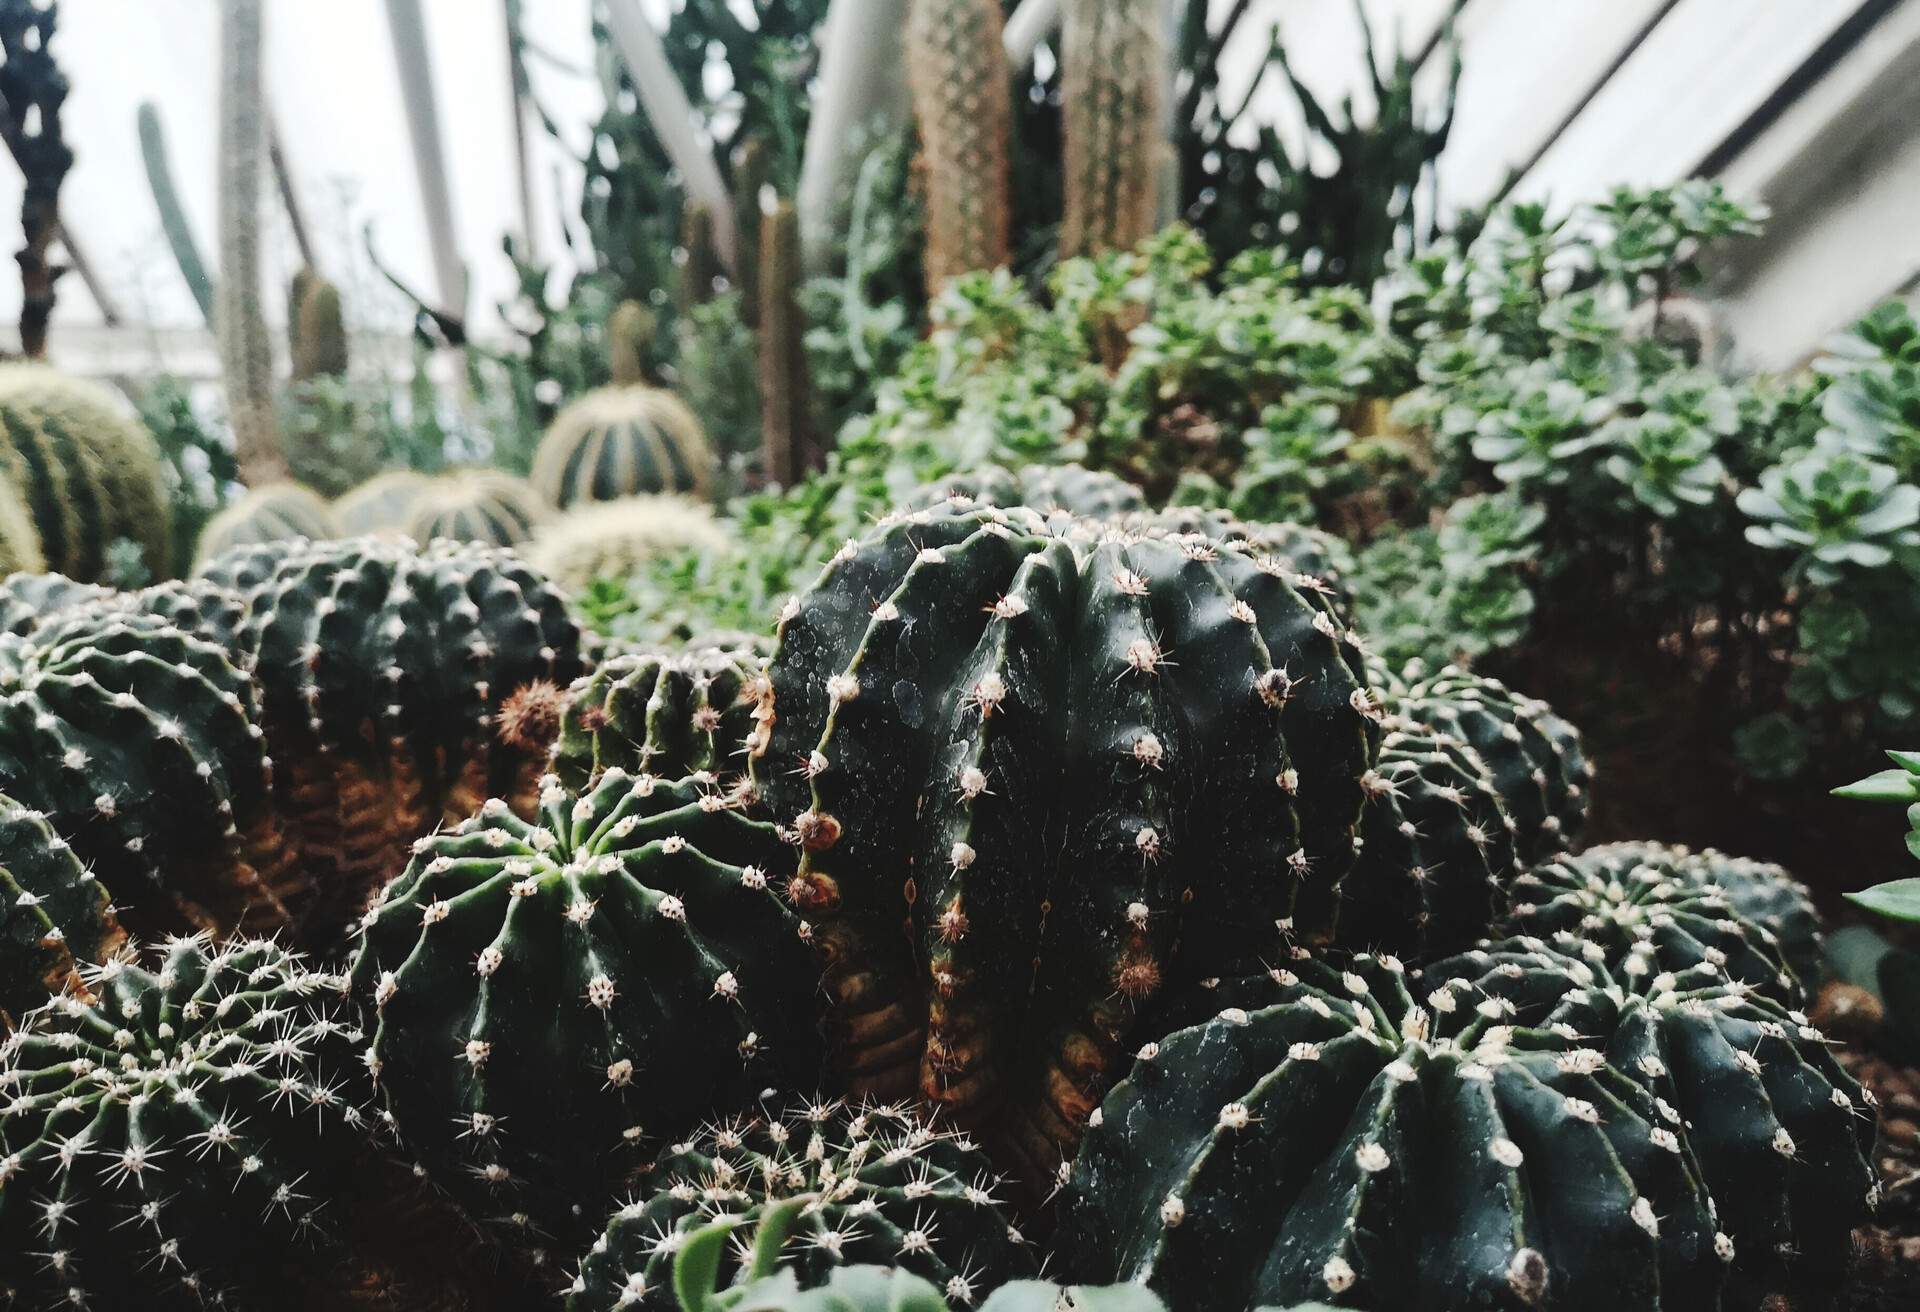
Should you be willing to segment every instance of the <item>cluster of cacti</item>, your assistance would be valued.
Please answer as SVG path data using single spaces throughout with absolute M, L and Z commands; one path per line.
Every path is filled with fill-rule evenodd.
M 582 503 L 614 500 L 644 494 L 676 493 L 709 496 L 716 474 L 717 457 L 698 419 L 671 392 L 641 384 L 602 388 L 579 398 L 560 412 L 541 440 L 533 462 L 530 480 L 546 502 L 563 509 Z
M 585 789 L 609 769 L 673 779 L 691 776 L 713 785 L 736 781 L 746 770 L 751 750 L 764 739 L 769 727 L 755 714 L 767 703 L 764 661 L 748 652 L 705 647 L 678 654 L 648 653 L 618 655 L 605 660 L 572 687 L 552 745 L 552 768 L 566 788 Z
M 90 963 L 104 959 L 125 939 L 104 887 L 42 815 L 0 794 L 0 1030 L 54 995 L 84 992 L 80 971 Z
M 584 795 L 547 780 L 535 819 L 521 822 L 503 802 L 491 802 L 452 831 L 419 840 L 412 862 L 363 918 L 364 940 L 352 968 L 353 990 L 377 1019 L 368 1062 L 409 1145 L 477 1217 L 572 1244 L 602 1220 L 598 1205 L 629 1183 L 660 1145 L 686 1133 L 715 1107 L 737 1106 L 770 1078 L 809 1080 L 818 1067 L 810 930 L 778 897 L 788 854 L 772 827 L 745 819 L 716 793 L 610 770 Z
M 1003 42 L 1003 20 L 999 0 L 912 0 L 906 31 L 908 77 L 924 163 L 927 243 L 924 265 L 928 294 L 935 294 L 953 277 L 977 270 L 1004 268 L 1010 256 L 1011 77 Z
M 204 573 L 210 563 L 235 548 L 271 543 L 325 540 L 340 536 L 339 526 L 328 503 L 308 487 L 293 481 L 279 481 L 254 488 L 208 521 L 198 540 L 195 573 Z
M 1162 42 L 1162 7 L 1153 0 L 1064 0 L 1062 27 L 1063 174 L 1065 181 L 1065 212 L 1060 234 L 1060 253 L 1064 259 L 1132 248 L 1151 234 L 1158 222 L 1160 176 L 1172 150 L 1162 132 L 1161 113 L 1167 59 Z
M 646 1181 L 647 1194 L 616 1211 L 581 1263 L 567 1306 L 575 1312 L 678 1307 L 670 1277 L 675 1256 L 695 1232 L 721 1217 L 739 1227 L 725 1266 L 738 1266 L 760 1228 L 785 1199 L 805 1200 L 782 1219 L 786 1267 L 807 1285 L 823 1283 L 839 1268 L 857 1263 L 893 1264 L 928 1281 L 959 1307 L 973 1306 L 988 1291 L 1037 1271 L 1037 1254 L 1003 1206 L 1005 1191 L 981 1149 L 905 1104 L 875 1105 L 814 1101 L 780 1111 L 767 1109 L 703 1126 L 693 1137 L 668 1146 Z
M 144 428 L 121 412 L 113 397 L 95 384 L 73 379 L 38 364 L 0 366 L 0 480 L 11 484 L 29 510 L 45 566 L 84 581 L 98 580 L 107 571 L 109 547 L 122 540 L 134 544 L 148 570 L 164 576 L 169 566 L 168 523 L 159 451 Z M 35 557 L 29 540 L 16 529 L 14 553 L 23 569 Z
M 525 548 L 526 559 L 563 589 L 577 594 L 598 579 L 623 581 L 633 576 L 652 558 L 688 550 L 707 556 L 730 554 L 735 548 L 732 536 L 706 505 L 677 495 L 642 495 L 577 507 L 541 525 Z
M 24 1307 L 179 1308 L 284 1306 L 287 1291 L 326 1281 L 341 1255 L 333 1242 L 346 1219 L 335 1204 L 349 1165 L 372 1128 L 362 1108 L 359 1028 L 343 1001 L 340 978 L 316 973 L 278 945 L 247 941 L 216 948 L 201 938 L 182 938 L 159 947 L 146 965 L 117 957 L 82 973 L 89 996 L 68 993 L 30 1015 L 0 1046 L 0 1297 Z
M 495 469 L 473 469 L 444 476 L 423 485 L 408 506 L 401 526 L 406 534 L 422 544 L 440 538 L 507 548 L 529 540 L 551 509 L 526 480 Z

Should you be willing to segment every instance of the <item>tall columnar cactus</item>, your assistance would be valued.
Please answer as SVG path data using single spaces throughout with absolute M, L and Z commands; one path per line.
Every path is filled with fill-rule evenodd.
M 1133 248 L 1151 234 L 1156 224 L 1160 166 L 1168 147 L 1160 127 L 1164 52 L 1160 0 L 1064 0 L 1063 11 L 1061 101 L 1064 119 L 1065 214 L 1059 237 L 1063 259 Z
M 864 542 L 848 544 L 780 617 L 770 743 L 753 777 L 805 850 L 792 893 L 825 949 L 847 1071 L 857 1089 L 893 1096 L 915 1087 L 976 1125 L 1008 1111 L 1000 1132 L 1046 1171 L 1107 1084 L 1138 1008 L 1168 986 L 1254 964 L 1275 950 L 1277 920 L 1310 939 L 1331 933 L 1378 729 L 1354 641 L 1320 599 L 1294 591 L 1281 570 L 1203 538 L 1118 535 L 1026 511 L 963 510 L 947 505 L 890 517 Z
M 84 581 L 96 581 L 107 569 L 108 549 L 122 538 L 138 547 L 149 571 L 164 576 L 169 570 L 169 528 L 159 451 L 150 435 L 99 386 L 68 377 L 41 365 L 0 365 L 0 477 L 18 489 L 31 513 L 47 567 Z
M 470 544 L 438 543 L 420 550 L 409 543 L 361 539 L 323 544 L 277 544 L 235 551 L 210 563 L 207 577 L 242 594 L 249 614 L 235 644 L 261 692 L 261 721 L 276 763 L 274 796 L 317 886 L 307 930 L 315 943 L 358 910 L 375 887 L 401 870 L 411 841 L 443 822 L 469 816 L 487 797 L 504 796 L 531 809 L 541 761 L 498 743 L 491 720 L 510 694 L 536 680 L 569 682 L 581 672 L 578 629 L 558 594 L 510 552 Z
M 809 420 L 810 378 L 805 347 L 806 319 L 799 298 L 804 273 L 800 245 L 799 219 L 792 203 L 782 200 L 763 216 L 757 274 L 759 281 L 758 324 L 762 435 L 762 472 L 768 482 L 790 488 L 801 478 L 813 456 Z
M 0 636 L 0 790 L 41 813 L 107 886 L 128 922 L 144 929 L 206 928 L 268 930 L 285 923 L 283 896 L 294 883 L 293 859 L 271 806 L 269 762 L 253 719 L 254 690 L 222 650 L 158 618 L 107 607 L 78 607 L 57 612 L 24 634 Z
M 266 133 L 262 82 L 263 0 L 221 0 L 219 80 L 219 254 L 221 269 L 217 291 L 216 320 L 229 419 L 234 431 L 241 477 L 249 486 L 260 486 L 285 477 L 288 471 L 274 407 L 273 351 L 262 309 L 263 276 L 260 195 L 266 157 Z
M 143 102 L 137 110 L 137 125 L 145 170 L 167 242 L 184 281 L 209 329 L 215 326 L 213 282 L 203 260 L 189 220 L 176 189 L 162 125 L 157 109 L 151 102 Z
M 0 794 L 0 1030 L 47 1001 L 50 995 L 85 992 L 79 971 L 113 953 L 125 939 L 105 889 L 64 840 L 48 825 L 46 817 Z
M 1689 965 L 1675 966 L 1677 941 L 1669 939 L 1655 952 L 1586 943 L 1578 961 L 1533 937 L 1496 943 L 1425 970 L 1421 985 L 1436 1011 L 1487 1015 L 1523 1030 L 1578 1035 L 1602 1050 L 1609 1067 L 1638 1083 L 1653 1100 L 1664 1149 L 1697 1162 L 1716 1229 L 1715 1249 L 1733 1270 L 1726 1308 L 1756 1307 L 1773 1294 L 1825 1293 L 1843 1278 L 1851 1258 L 1852 1232 L 1877 1204 L 1880 1192 L 1871 1158 L 1876 1130 L 1871 1098 L 1841 1067 L 1805 1014 L 1766 995 L 1739 976 L 1740 954 L 1728 946 L 1725 963 L 1710 952 Z M 1656 1306 L 1712 1307 L 1716 1304 L 1663 1301 Z M 1719 942 L 1742 932 L 1730 922 Z
M 258 486 L 210 519 L 202 530 L 196 549 L 195 573 L 203 572 L 210 563 L 237 547 L 283 542 L 324 541 L 339 536 L 339 527 L 327 502 L 306 486 L 289 480 Z
M 297 383 L 324 377 L 345 377 L 349 363 L 349 348 L 340 293 L 337 287 L 309 268 L 303 268 L 292 281 L 289 303 L 289 340 L 292 378 Z
M 758 235 L 761 231 L 763 189 L 770 184 L 773 161 L 772 152 L 766 140 L 756 136 L 746 141 L 737 152 L 732 183 L 736 229 L 741 236 L 734 281 L 740 292 L 741 312 L 749 326 L 758 326 L 760 283 L 760 255 Z
M 38 531 L 34 524 L 31 512 L 20 492 L 4 475 L 0 475 L 0 578 L 19 572 L 36 572 L 45 568 L 45 562 Z
M 692 199 L 683 202 L 679 243 L 684 256 L 676 271 L 675 301 L 682 314 L 711 300 L 715 293 L 715 282 L 724 272 L 715 244 L 713 215 L 707 208 Z
M 736 1245 L 724 1265 L 733 1269 L 761 1226 L 785 1199 L 808 1199 L 795 1216 L 773 1222 L 792 1225 L 781 1263 L 808 1286 L 824 1283 L 838 1270 L 861 1263 L 893 1263 L 929 1281 L 958 1306 L 969 1307 L 1000 1283 L 1035 1274 L 1036 1254 L 996 1201 L 997 1182 L 986 1155 L 967 1140 L 924 1120 L 905 1105 L 852 1105 L 821 1102 L 706 1125 L 692 1138 L 670 1145 L 645 1182 L 646 1195 L 614 1212 L 605 1231 L 582 1260 L 566 1306 L 572 1312 L 679 1308 L 671 1279 L 674 1257 L 694 1233 L 722 1216 L 736 1223 Z
M 336 499 L 332 505 L 333 516 L 342 534 L 355 537 L 378 533 L 397 533 L 402 531 L 413 501 L 435 483 L 430 477 L 411 470 L 398 470 L 378 475 Z
M 524 550 L 529 561 L 562 589 L 577 594 L 599 579 L 626 581 L 655 558 L 691 550 L 710 557 L 732 553 L 736 543 L 706 505 L 673 495 L 642 495 L 577 508 L 542 525 Z
M 575 1244 L 599 1224 L 612 1197 L 664 1142 L 687 1132 L 715 1107 L 740 1104 L 767 1078 L 809 1080 L 818 1068 L 813 955 L 802 924 L 777 895 L 785 851 L 771 827 L 744 819 L 713 793 L 612 770 L 586 795 L 569 794 L 551 780 L 531 824 L 496 800 L 452 831 L 420 839 L 412 863 L 369 910 L 352 972 L 354 990 L 378 1017 L 370 1062 L 404 1136 L 435 1178 L 483 1219 L 500 1219 Z
M 906 31 L 908 77 L 923 155 L 927 209 L 926 279 L 930 296 L 959 274 L 1005 267 L 1010 259 L 1010 205 L 1011 77 L 1002 40 L 1002 15 L 999 0 L 912 0 Z
M 507 548 L 529 540 L 552 511 L 528 481 L 499 470 L 475 468 L 444 476 L 423 487 L 411 504 L 404 521 L 404 532 L 420 543 L 439 538 Z
M 1191 999 L 1191 1025 L 1141 1049 L 1131 1075 L 1103 1102 L 1072 1170 L 1060 1247 L 1085 1280 L 1137 1280 L 1193 1312 L 1222 1312 L 1316 1300 L 1347 1307 L 1641 1312 L 1718 1308 L 1734 1245 L 1714 1222 L 1705 1181 L 1652 1093 L 1575 1032 L 1512 1023 L 1502 1008 L 1473 1006 L 1471 993 L 1418 1004 L 1394 958 L 1361 956 L 1290 962 Z M 1575 987 L 1568 961 L 1557 987 Z
M 710 496 L 718 458 L 702 426 L 685 404 L 668 391 L 640 384 L 597 389 L 569 405 L 556 416 L 535 453 L 530 479 L 547 502 L 563 510 L 584 502 L 612 500 L 642 494 L 677 493 Z
M 337 1243 L 345 1171 L 370 1128 L 356 1092 L 360 1034 L 340 998 L 338 978 L 316 974 L 275 943 L 239 942 L 216 949 L 200 938 L 183 938 L 154 951 L 149 967 L 118 959 L 84 973 L 96 1003 L 69 996 L 30 1016 L 0 1047 L 0 1282 L 26 1307 L 154 1308 L 174 1312 L 213 1306 L 286 1306 L 290 1291 L 317 1283 L 342 1256 Z
M 641 302 L 629 300 L 621 303 L 609 317 L 606 328 L 608 365 L 613 385 L 620 387 L 645 384 L 648 377 L 647 361 L 657 330 L 657 317 Z
M 769 727 L 757 713 L 767 702 L 768 687 L 763 661 L 747 652 L 708 648 L 673 655 L 648 653 L 612 657 L 573 685 L 552 753 L 553 768 L 566 788 L 584 789 L 608 769 L 673 778 L 695 774 L 715 785 L 737 780 L 746 767 L 750 748 L 763 741 Z

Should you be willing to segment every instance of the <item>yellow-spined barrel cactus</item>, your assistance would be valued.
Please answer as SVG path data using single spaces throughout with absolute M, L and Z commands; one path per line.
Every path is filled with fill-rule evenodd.
M 643 1195 L 614 1213 L 604 1233 L 582 1260 L 566 1304 L 570 1312 L 679 1309 L 672 1276 L 675 1255 L 694 1233 L 721 1216 L 735 1221 L 739 1243 L 724 1265 L 734 1271 L 771 1211 L 786 1199 L 812 1198 L 793 1221 L 780 1265 L 811 1288 L 848 1265 L 892 1263 L 928 1281 L 957 1307 L 974 1307 L 992 1288 L 1037 1272 L 1036 1252 L 1000 1205 L 1002 1188 L 985 1153 L 968 1141 L 902 1105 L 850 1105 L 820 1102 L 709 1124 L 687 1140 L 670 1145 L 643 1184 Z
M 470 1214 L 574 1245 L 584 1244 L 640 1167 L 716 1108 L 740 1105 L 769 1080 L 810 1081 L 819 1073 L 815 963 L 804 923 L 780 901 L 781 863 L 791 859 L 771 827 L 745 819 L 712 793 L 611 770 L 586 794 L 571 794 L 550 781 L 535 819 L 524 823 L 498 800 L 455 828 L 420 840 L 411 863 L 363 918 L 364 939 L 352 967 L 353 990 L 378 1020 L 369 1061 L 405 1140 L 438 1182 L 466 1202 Z
M 613 656 L 574 684 L 552 749 L 552 768 L 566 788 L 586 788 L 609 768 L 670 778 L 697 776 L 711 785 L 730 787 L 745 773 L 752 748 L 763 740 L 768 727 L 758 714 L 767 703 L 765 661 L 749 652 L 704 647 L 678 654 L 642 653 Z
M 269 484 L 251 491 L 213 517 L 202 530 L 197 547 L 196 573 L 204 573 L 209 562 L 237 547 L 302 540 L 321 541 L 339 536 L 339 527 L 327 502 L 306 486 L 290 481 Z
M 150 573 L 163 576 L 169 571 L 168 520 L 159 451 L 151 436 L 98 385 L 71 378 L 39 364 L 0 365 L 0 478 L 11 482 L 23 496 L 38 534 L 45 567 L 91 583 L 107 571 L 109 548 L 122 539 L 136 545 Z
M 734 551 L 734 541 L 707 506 L 680 496 L 652 495 L 623 498 L 597 505 L 580 506 L 545 523 L 524 550 L 529 561 L 562 589 L 577 594 L 597 579 L 626 580 L 657 556 L 691 550 L 708 556 Z
M 82 973 L 94 1000 L 68 994 L 29 1016 L 0 1046 L 0 1287 L 22 1306 L 193 1312 L 210 1307 L 277 1307 L 329 1277 L 343 1258 L 346 1176 L 371 1127 L 362 1105 L 361 1035 L 342 998 L 340 978 L 316 974 L 277 944 L 248 940 L 219 948 L 191 936 L 170 941 L 143 964 L 117 958 Z
M 38 532 L 24 498 L 7 477 L 0 475 L 0 577 L 23 571 L 36 572 L 46 568 Z
M 530 479 L 545 501 L 564 510 L 583 502 L 609 501 L 644 494 L 679 493 L 702 497 L 711 496 L 718 460 L 706 432 L 692 412 L 673 393 L 641 383 L 603 387 L 575 401 L 556 416 L 536 450 Z
M 104 959 L 125 940 L 105 888 L 42 815 L 0 794 L 0 1031 L 56 994 L 85 992 L 79 971 Z
M 405 527 L 409 510 L 417 498 L 436 483 L 428 476 L 409 469 L 380 474 L 337 498 L 332 505 L 333 516 L 343 536 L 355 537 L 378 533 L 398 533 Z
M 432 481 L 412 499 L 401 522 L 405 532 L 420 543 L 442 538 L 508 548 L 528 540 L 551 509 L 527 481 L 499 470 L 479 469 L 458 472 Z
M 952 277 L 978 270 L 993 270 L 1007 266 L 1010 256 L 1010 147 L 1012 132 L 1012 80 L 1002 39 L 1003 23 L 1000 0 L 912 0 L 906 29 L 907 71 L 920 139 L 927 205 L 927 250 L 924 262 L 928 294 L 937 293 Z
M 1276 922 L 1309 939 L 1332 933 L 1378 735 L 1377 710 L 1360 675 L 1360 649 L 1322 597 L 1294 590 L 1285 571 L 1237 548 L 1199 537 L 1126 534 L 1030 511 L 963 510 L 949 504 L 890 517 L 865 541 L 848 544 L 779 618 L 770 738 L 753 778 L 805 851 L 792 893 L 826 952 L 842 1059 L 856 1088 L 891 1097 L 916 1088 L 973 1124 L 986 1123 L 1048 1172 L 1114 1074 L 1136 1010 L 1170 986 L 1256 964 L 1276 948 Z

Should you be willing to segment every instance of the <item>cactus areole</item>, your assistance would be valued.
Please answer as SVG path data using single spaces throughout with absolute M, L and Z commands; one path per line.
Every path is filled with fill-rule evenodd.
M 1271 957 L 1283 935 L 1330 936 L 1378 732 L 1356 642 L 1306 581 L 1259 555 L 1196 535 L 1126 533 L 1078 520 L 947 504 L 890 517 L 865 542 L 848 544 L 780 617 L 769 740 L 757 749 L 755 780 L 804 853 L 790 893 L 826 954 L 845 1073 L 856 1091 L 893 1097 L 915 1088 L 989 1135 L 1034 1177 L 1050 1170 L 1104 1089 L 1138 1007 L 1171 984 Z

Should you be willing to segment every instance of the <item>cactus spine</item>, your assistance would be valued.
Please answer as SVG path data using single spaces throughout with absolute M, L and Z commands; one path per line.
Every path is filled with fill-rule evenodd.
M 798 299 L 802 274 L 798 216 L 792 204 L 782 199 L 762 220 L 758 276 L 760 280 L 759 340 L 760 346 L 763 477 L 781 487 L 792 487 L 802 475 L 811 456 L 808 426 L 809 382 L 805 342 L 806 320 Z
M 1131 249 L 1153 232 L 1157 216 L 1160 162 L 1163 46 L 1159 0 L 1065 0 L 1063 20 L 1062 104 L 1064 115 L 1065 213 L 1060 236 L 1060 256 L 1067 258 Z
M 213 285 L 176 188 L 167 151 L 163 128 L 156 107 L 150 102 L 143 102 L 138 109 L 137 123 L 145 169 L 167 242 L 185 283 L 209 328 L 216 326 Z
M 997 0 L 913 0 L 906 30 L 908 76 L 925 165 L 928 241 L 925 265 L 929 295 L 936 293 L 952 278 L 971 271 L 1001 269 L 1010 259 L 1010 202 L 1011 78 L 1003 42 L 1001 6 Z

